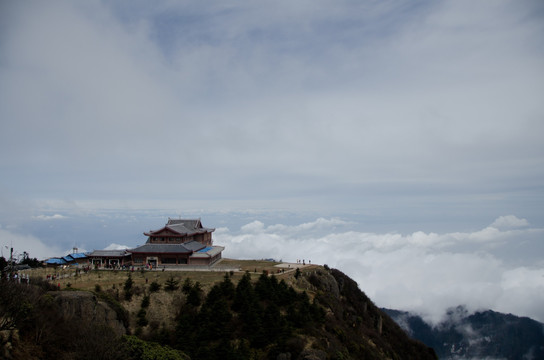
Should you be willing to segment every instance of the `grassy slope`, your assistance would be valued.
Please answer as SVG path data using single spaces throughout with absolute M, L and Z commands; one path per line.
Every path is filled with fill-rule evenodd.
M 129 311 L 131 333 L 135 331 L 138 312 L 145 293 L 151 296 L 151 305 L 147 311 L 148 327 L 159 327 L 173 328 L 175 312 L 173 309 L 178 309 L 182 296 L 181 291 L 168 292 L 163 290 L 165 282 L 172 277 L 181 286 L 187 277 L 194 282 L 200 282 L 205 293 L 216 283 L 222 281 L 225 274 L 225 271 L 164 271 L 160 270 L 146 271 L 126 271 L 97 270 L 75 276 L 75 269 L 70 268 L 62 269 L 43 268 L 24 271 L 31 277 L 39 277 L 43 279 L 49 274 L 59 274 L 62 278 L 53 282 L 60 285 L 62 290 L 66 289 L 69 283 L 72 289 L 94 291 L 98 284 L 102 291 L 113 293 L 119 292 L 122 305 Z M 257 280 L 264 270 L 271 274 L 275 274 L 279 280 L 284 279 L 290 285 L 301 290 L 307 290 L 312 298 L 313 293 L 306 288 L 300 288 L 301 284 L 296 282 L 294 278 L 294 265 L 281 272 L 281 268 L 275 267 L 280 263 L 261 260 L 245 260 L 223 259 L 217 268 L 231 268 L 238 269 L 231 278 L 234 284 L 238 282 L 246 271 L 250 272 L 253 280 Z M 130 301 L 123 300 L 123 287 L 130 273 L 133 280 L 134 295 Z M 161 285 L 161 291 L 154 293 L 149 293 L 149 285 L 155 281 Z M 303 272 L 317 268 L 317 265 L 307 265 L 302 267 Z
M 306 291 L 310 299 L 316 298 L 327 310 L 327 321 L 323 327 L 316 328 L 308 333 L 298 334 L 298 339 L 305 339 L 304 349 L 321 349 L 336 354 L 338 358 L 351 358 L 347 352 L 372 358 L 414 359 L 434 358 L 433 354 L 408 339 L 397 325 L 383 318 L 384 327 L 383 332 L 376 330 L 377 319 L 381 320 L 382 314 L 377 312 L 369 299 L 359 291 L 355 282 L 336 270 L 328 270 L 316 265 L 306 265 L 301 270 L 303 274 L 299 279 L 295 278 L 294 265 L 282 272 L 277 263 L 260 260 L 237 260 L 225 259 L 220 264 L 221 268 L 237 269 L 231 278 L 235 286 L 247 270 L 254 281 L 265 271 L 274 274 L 298 291 Z M 161 329 L 171 332 L 175 327 L 175 317 L 184 302 L 184 296 L 180 289 L 169 292 L 164 290 L 166 281 L 171 277 L 178 281 L 180 288 L 186 278 L 190 278 L 192 282 L 200 282 L 205 294 L 214 284 L 223 281 L 224 271 L 118 271 L 94 271 L 76 276 L 74 268 L 56 271 L 62 275 L 71 275 L 53 283 L 60 283 L 62 290 L 66 289 L 69 282 L 72 289 L 95 291 L 97 287 L 111 296 L 116 297 L 129 314 L 130 332 L 139 334 L 145 338 Z M 311 281 L 318 274 L 322 280 L 330 279 L 332 274 L 339 279 L 340 295 L 332 296 L 327 287 L 319 285 L 320 281 Z M 138 315 L 145 294 L 150 294 L 150 306 L 146 308 L 148 325 L 143 328 L 137 327 Z M 125 300 L 123 289 L 129 274 L 133 280 L 132 291 L 133 295 L 130 301 Z M 39 269 L 28 272 L 31 277 L 42 277 L 55 272 L 51 269 Z M 151 293 L 149 289 L 154 280 L 162 286 L 160 291 Z

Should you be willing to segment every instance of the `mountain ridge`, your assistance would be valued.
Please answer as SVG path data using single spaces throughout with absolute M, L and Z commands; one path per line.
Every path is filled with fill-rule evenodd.
M 59 291 L 58 287 L 39 279 L 31 279 L 30 285 L 0 280 L 1 293 L 12 295 L 0 297 L 0 318 L 14 320 L 0 335 L 0 348 L 5 359 L 146 359 L 150 358 L 173 359 L 276 360 L 377 359 L 437 359 L 433 349 L 410 337 L 360 290 L 356 282 L 340 271 L 326 267 L 313 266 L 275 276 L 262 272 L 216 273 L 216 279 L 203 286 L 189 277 L 204 274 L 149 272 L 142 273 L 100 271 L 85 275 L 86 280 L 77 283 L 93 287 L 75 291 L 75 286 Z M 89 311 L 99 305 L 111 308 L 103 318 L 124 324 L 126 334 L 118 336 L 107 323 L 94 323 Z M 159 305 L 169 309 L 172 325 L 154 320 L 151 315 Z M 147 276 L 163 280 L 147 283 Z M 110 288 L 102 287 L 106 284 L 111 284 Z
M 496 358 L 512 360 L 517 359 L 544 359 L 544 324 L 530 318 L 496 312 L 492 310 L 482 310 L 471 313 L 463 306 L 449 309 L 445 317 L 440 323 L 432 325 L 424 321 L 422 317 L 416 314 L 404 311 L 382 308 L 407 334 L 433 348 L 440 359 L 469 359 Z

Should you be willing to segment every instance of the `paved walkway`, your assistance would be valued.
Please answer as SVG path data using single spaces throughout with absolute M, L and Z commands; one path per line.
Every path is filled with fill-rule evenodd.
M 281 263 L 277 265 L 275 265 L 275 267 L 282 268 L 296 269 L 297 268 L 305 268 L 309 266 L 311 266 L 311 264 L 293 263 Z

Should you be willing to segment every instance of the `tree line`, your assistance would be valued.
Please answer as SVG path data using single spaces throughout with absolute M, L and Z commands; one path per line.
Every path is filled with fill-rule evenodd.
M 219 359 L 226 360 L 260 358 L 267 356 L 275 359 L 278 354 L 283 352 L 298 353 L 302 350 L 296 336 L 306 332 L 311 328 L 320 326 L 325 320 L 325 310 L 310 299 L 306 292 L 298 293 L 283 280 L 279 281 L 275 276 L 263 273 L 254 284 L 250 275 L 247 271 L 235 287 L 228 273 L 221 282 L 213 286 L 205 296 L 199 283 L 186 279 L 181 289 L 185 297 L 177 313 L 175 331 L 169 333 L 160 331 L 152 337 L 153 340 L 180 350 L 195 359 Z

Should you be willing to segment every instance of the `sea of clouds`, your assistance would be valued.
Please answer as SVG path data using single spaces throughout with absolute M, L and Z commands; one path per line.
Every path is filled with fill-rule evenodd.
M 544 322 L 544 310 L 541 305 L 544 298 L 544 270 L 542 237 L 544 229 L 531 228 L 526 220 L 510 215 L 500 217 L 487 227 L 473 232 L 434 233 L 416 232 L 411 234 L 389 233 L 371 233 L 341 230 L 350 224 L 342 220 L 334 218 L 329 219 L 321 218 L 311 222 L 290 226 L 280 224 L 266 225 L 259 221 L 253 221 L 236 230 L 218 228 L 215 233 L 215 243 L 227 247 L 223 256 L 243 259 L 266 258 L 294 262 L 298 260 L 327 265 L 341 270 L 357 281 L 361 289 L 379 306 L 417 312 L 433 323 L 440 321 L 448 308 L 464 304 L 469 310 L 488 309 L 530 317 Z
M 367 232 L 356 230 L 360 224 L 339 218 L 318 218 L 312 221 L 288 224 L 274 223 L 274 219 L 251 220 L 236 228 L 218 227 L 214 233 L 214 244 L 225 246 L 224 258 L 259 259 L 271 258 L 288 262 L 302 261 L 314 264 L 324 264 L 342 271 L 357 281 L 360 287 L 378 306 L 416 312 L 432 323 L 439 323 L 448 308 L 465 305 L 469 311 L 487 309 L 529 317 L 544 323 L 544 309 L 541 305 L 544 298 L 544 229 L 532 227 L 527 220 L 510 215 L 499 217 L 489 225 L 475 231 L 438 233 L 418 231 L 405 234 L 397 232 Z M 139 226 L 133 241 L 118 238 L 116 234 L 121 234 L 134 227 L 132 218 L 120 226 L 114 234 L 113 224 L 119 224 L 118 218 L 106 224 L 97 237 L 75 220 L 59 214 L 35 217 L 35 222 L 43 227 L 25 233 L 21 228 L 0 227 L 0 238 L 3 256 L 9 256 L 8 247 L 13 246 L 18 254 L 27 251 L 32 257 L 43 258 L 62 255 L 71 252 L 72 239 L 79 240 L 79 251 L 96 248 L 117 249 L 134 247 L 146 241 Z M 56 240 L 71 220 L 76 224 L 64 244 Z M 89 233 L 88 238 L 76 237 L 77 233 Z M 155 217 L 148 222 L 155 224 L 163 217 Z M 46 229 L 51 229 L 50 239 L 46 237 Z

